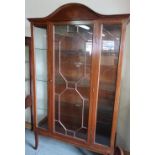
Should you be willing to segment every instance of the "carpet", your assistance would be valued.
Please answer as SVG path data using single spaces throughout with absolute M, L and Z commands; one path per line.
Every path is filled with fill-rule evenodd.
M 34 149 L 34 135 L 32 131 L 28 129 L 25 129 L 25 155 L 101 155 L 87 150 L 86 149 L 78 148 L 70 144 L 65 143 L 48 137 L 40 136 L 39 137 L 39 145 L 37 150 Z

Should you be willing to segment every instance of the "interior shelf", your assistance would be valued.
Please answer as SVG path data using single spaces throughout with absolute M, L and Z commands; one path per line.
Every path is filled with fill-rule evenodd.
M 49 82 L 47 80 L 37 79 L 36 80 L 36 81 L 43 82 Z
M 37 50 L 43 51 L 47 51 L 47 49 L 35 48 Z
M 36 81 L 43 82 L 47 82 L 49 81 L 45 80 L 38 79 Z M 30 81 L 30 79 L 25 79 L 25 81 Z

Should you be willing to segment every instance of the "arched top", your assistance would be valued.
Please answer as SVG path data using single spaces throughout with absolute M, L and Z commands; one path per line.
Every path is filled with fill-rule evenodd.
M 36 22 L 53 21 L 67 21 L 84 20 L 93 20 L 105 18 L 118 18 L 125 19 L 129 17 L 129 14 L 112 15 L 102 15 L 98 13 L 97 13 L 88 7 L 82 4 L 78 3 L 70 3 L 62 6 L 57 9 L 52 13 L 46 17 L 42 18 L 29 18 L 28 20 L 32 22 Z

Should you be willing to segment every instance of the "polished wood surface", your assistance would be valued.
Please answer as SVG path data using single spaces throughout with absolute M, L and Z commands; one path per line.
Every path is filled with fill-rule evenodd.
M 53 27 L 52 24 L 48 24 L 48 51 L 47 55 L 48 69 L 48 99 L 49 97 L 48 104 L 48 125 L 49 131 L 53 132 L 51 131 L 53 131 L 53 127 L 54 121 L 53 114 L 52 110 L 54 109 L 53 106 L 52 102 L 53 104 L 54 102 L 53 103 L 54 100 L 54 92 L 53 81 L 54 83 L 53 75 L 52 73 L 54 72 L 54 68 L 53 63 L 50 62 L 53 62 L 53 37 L 52 38 L 53 34 L 53 30 L 52 32 Z
M 43 23 L 41 22 L 58 21 L 74 21 L 91 20 L 97 20 L 102 19 L 107 20 L 105 19 L 114 20 L 120 21 L 125 20 L 129 17 L 129 14 L 111 15 L 102 15 L 98 13 L 97 13 L 88 7 L 82 4 L 75 3 L 72 3 L 64 5 L 56 10 L 51 14 L 46 17 L 42 18 L 27 18 L 32 22 L 38 22 Z
M 80 147 L 84 147 L 90 150 L 104 154 L 114 155 L 114 146 L 117 123 L 120 90 L 121 72 L 122 64 L 126 25 L 129 18 L 129 14 L 119 15 L 100 15 L 84 5 L 71 3 L 71 4 L 64 5 L 48 16 L 44 18 L 28 18 L 31 22 L 32 44 L 32 53 L 31 58 L 32 66 L 32 85 L 33 95 L 34 129 L 36 137 L 36 149 L 38 145 L 38 133 L 58 139 L 75 145 Z M 76 88 L 78 92 L 89 99 L 88 105 L 86 107 L 88 118 L 84 122 L 88 127 L 87 136 L 86 140 L 73 136 L 71 132 L 67 131 L 69 135 L 60 133 L 62 130 L 59 129 L 58 132 L 55 132 L 55 118 L 58 118 L 57 106 L 58 98 L 53 94 L 57 93 L 61 94 L 66 85 L 66 81 L 69 88 L 71 88 L 61 99 L 62 123 L 66 125 L 70 130 L 77 129 L 80 125 L 80 121 L 70 121 L 72 118 L 82 120 L 82 115 L 81 110 L 76 110 L 79 108 L 72 107 L 72 104 L 75 100 L 78 107 L 81 102 L 77 94 L 72 91 L 75 86 L 72 82 L 79 80 L 83 75 L 83 54 L 76 54 L 80 52 L 79 47 L 82 47 L 86 43 L 76 35 L 71 36 L 71 34 L 66 33 L 62 38 L 62 34 L 58 34 L 54 35 L 56 25 L 76 25 L 80 24 L 82 25 L 93 24 L 92 57 L 87 60 L 86 70 L 87 74 L 86 78 L 90 83 L 90 89 L 82 83 Z M 47 32 L 48 54 L 47 58 L 48 72 L 48 115 L 39 123 L 44 123 L 48 125 L 48 130 L 39 128 L 37 124 L 37 111 L 36 88 L 36 80 L 35 57 L 34 45 L 33 26 L 43 28 L 47 28 Z M 118 55 L 112 54 L 110 56 L 105 53 L 101 54 L 101 44 L 102 26 L 106 24 L 112 25 L 117 24 L 121 25 L 121 36 L 120 47 Z M 99 144 L 95 142 L 96 135 L 97 113 L 97 108 L 102 109 L 103 107 L 97 98 L 104 98 L 104 103 L 108 106 L 112 100 L 113 102 L 113 114 L 103 113 L 100 114 L 99 122 L 104 120 L 104 122 L 112 120 L 112 129 L 107 129 L 109 134 L 111 132 L 110 140 L 110 144 L 108 145 Z M 58 74 L 56 62 L 58 62 L 57 54 L 60 49 L 57 49 L 57 45 L 54 43 L 61 40 L 61 50 L 62 54 L 61 65 L 62 75 L 67 79 L 65 80 L 56 76 Z M 99 91 L 99 87 L 103 84 L 103 91 Z M 106 65 L 112 63 L 116 64 L 114 66 Z M 86 36 L 81 36 L 82 38 L 86 38 Z M 87 77 L 90 73 L 90 79 Z M 117 33 L 113 32 L 116 37 Z M 77 72 L 77 66 L 79 69 Z M 114 86 L 116 82 L 116 88 Z

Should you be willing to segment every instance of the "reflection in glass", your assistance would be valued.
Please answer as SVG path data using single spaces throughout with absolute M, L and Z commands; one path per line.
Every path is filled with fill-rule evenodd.
M 29 46 L 27 44 L 25 47 L 25 62 L 29 62 Z
M 31 80 L 30 79 L 30 65 L 28 61 L 26 62 L 25 63 L 25 81 Z
M 48 107 L 47 89 L 47 31 L 46 27 L 40 27 L 42 28 L 36 27 L 34 27 L 34 50 L 35 54 L 36 70 L 36 90 L 37 102 L 36 100 L 37 106 L 37 121 L 38 127 L 46 129 L 48 128 L 48 123 L 47 125 L 48 120 L 46 119 L 48 119 L 47 115 L 48 115 L 47 111 Z
M 96 133 L 95 142 L 101 144 L 106 145 L 110 145 L 112 122 L 113 113 L 114 101 L 116 85 L 117 68 L 118 62 L 119 50 L 120 42 L 121 26 L 119 25 L 103 25 L 102 36 L 101 56 L 100 71 L 99 87 L 97 109 L 97 116 Z
M 29 94 L 30 96 L 30 67 L 29 54 L 30 50 L 29 52 L 30 48 L 29 50 L 29 45 L 25 45 L 25 99 Z M 26 122 L 31 122 L 30 113 L 30 108 L 27 108 L 25 111 L 25 115 L 26 113 L 25 118 Z
M 55 31 L 54 37 L 55 45 L 55 86 L 55 132 L 69 136 L 78 138 L 86 140 L 87 139 L 88 125 L 88 118 L 89 102 L 90 80 L 91 57 L 92 49 L 92 41 L 93 37 L 92 35 L 93 29 L 93 25 L 55 25 L 54 29 Z
M 29 95 L 30 95 L 30 70 L 29 55 L 29 46 L 26 45 L 25 48 L 25 97 Z

